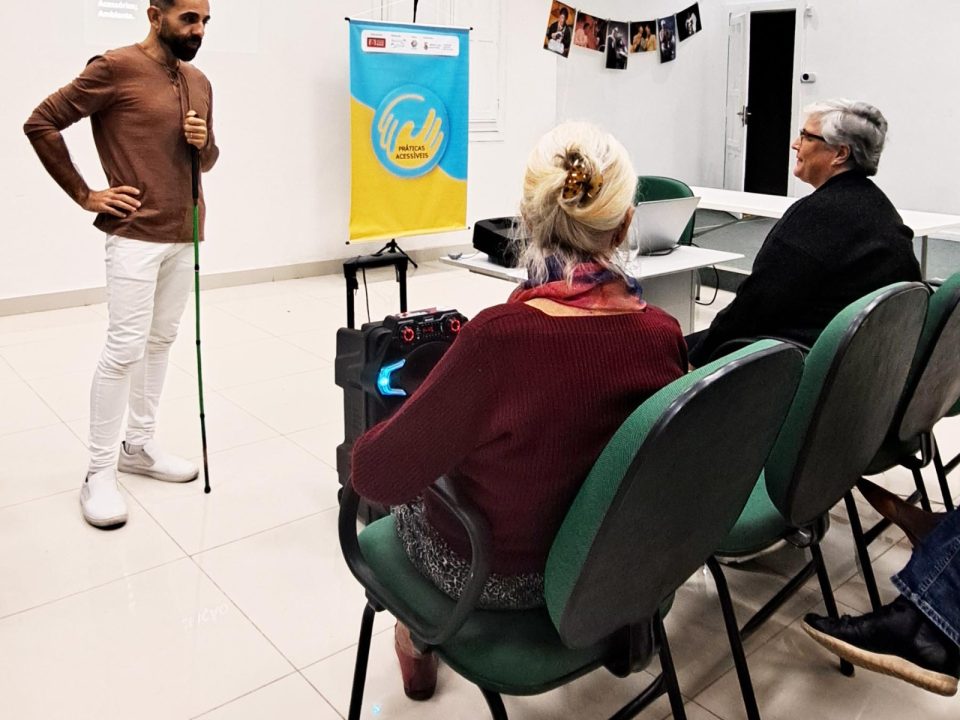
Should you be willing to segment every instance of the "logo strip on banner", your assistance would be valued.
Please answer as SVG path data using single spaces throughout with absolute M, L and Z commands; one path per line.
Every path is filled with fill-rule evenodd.
M 423 26 L 351 20 L 351 155 L 352 161 L 350 239 L 369 241 L 461 229 L 466 226 L 469 66 L 467 29 L 430 27 L 427 32 Z
M 361 33 L 362 48 L 364 52 L 418 55 L 438 55 L 452 57 L 458 57 L 460 50 L 459 37 L 394 31 L 387 32 L 383 31 L 365 30 Z

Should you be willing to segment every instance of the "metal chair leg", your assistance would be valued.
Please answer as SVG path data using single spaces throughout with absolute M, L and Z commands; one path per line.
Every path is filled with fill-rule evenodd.
M 865 584 L 873 611 L 879 610 L 882 606 L 878 588 L 860 518 L 852 492 L 848 491 L 844 496 L 844 500 L 858 557 L 861 574 Z
M 636 717 L 645 709 L 667 691 L 664 673 L 661 673 L 643 692 L 620 709 L 608 719 L 611 720 L 631 720 Z
M 947 473 L 944 467 L 937 443 L 934 436 L 933 441 L 934 450 L 933 461 L 940 486 L 944 505 L 947 511 L 951 511 L 955 509 L 951 493 L 947 479 Z
M 373 624 L 376 610 L 369 602 L 364 609 L 361 624 L 361 628 L 358 646 L 348 720 L 360 720 L 369 653 L 371 642 Z
M 491 716 L 493 720 L 509 720 L 502 699 L 499 694 L 481 687 L 480 689 L 491 712 Z
M 820 548 L 818 543 L 813 543 L 810 547 L 821 588 L 821 592 L 828 616 L 834 619 L 839 619 L 839 615 L 832 588 Z M 840 659 L 840 672 L 848 677 L 854 675 L 854 668 L 852 664 L 846 660 Z
M 725 576 L 719 563 L 715 558 L 711 557 L 707 560 L 707 565 L 715 581 L 728 639 L 733 657 L 748 720 L 760 720 L 760 715 L 744 651 L 737 620 Z
M 740 628 L 740 637 L 745 641 L 788 600 L 815 574 L 814 562 L 810 561 L 799 572 Z
M 932 511 L 929 498 L 923 478 L 919 468 L 911 468 L 917 490 L 920 494 L 920 503 L 922 509 L 928 512 Z
M 686 720 L 684 704 L 670 650 L 669 645 L 662 618 L 658 613 L 654 621 L 654 631 L 660 648 L 659 653 L 661 668 L 661 673 L 664 678 L 674 720 Z
M 945 474 L 949 474 L 959 466 L 960 466 L 960 453 L 959 453 L 945 464 Z

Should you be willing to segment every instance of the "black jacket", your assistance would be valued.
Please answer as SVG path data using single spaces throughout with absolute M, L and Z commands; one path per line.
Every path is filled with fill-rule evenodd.
M 690 351 L 690 362 L 698 367 L 706 363 L 721 344 L 732 339 L 761 336 L 784 337 L 810 346 L 835 315 L 849 304 L 871 292 L 894 282 L 921 280 L 921 272 L 912 247 L 913 232 L 906 226 L 890 201 L 874 183 L 860 172 L 848 171 L 831 178 L 813 193 L 793 204 L 769 233 L 755 260 L 751 274 L 742 284 L 733 302 L 716 316 L 707 333 Z

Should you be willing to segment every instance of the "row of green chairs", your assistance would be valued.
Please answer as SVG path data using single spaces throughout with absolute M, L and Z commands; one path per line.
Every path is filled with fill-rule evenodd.
M 663 623 L 676 589 L 704 562 L 714 575 L 748 718 L 760 718 L 741 641 L 815 572 L 830 616 L 838 615 L 819 544 L 828 527 L 829 509 L 847 495 L 877 453 L 892 422 L 913 360 L 927 307 L 928 291 L 920 283 L 900 283 L 879 291 L 849 306 L 829 325 L 803 362 L 800 349 L 771 339 L 750 345 L 685 376 L 647 400 L 622 426 L 595 463 L 556 537 L 545 572 L 546 609 L 495 613 L 474 608 L 488 571 L 486 523 L 456 495 L 455 488 L 442 480 L 430 489 L 462 520 L 472 541 L 472 578 L 458 602 L 439 592 L 411 566 L 397 539 L 392 518 L 383 518 L 356 535 L 357 496 L 348 486 L 340 511 L 340 540 L 348 566 L 367 591 L 349 717 L 359 719 L 374 613 L 386 608 L 409 627 L 419 646 L 432 649 L 454 670 L 480 687 L 494 720 L 507 717 L 499 694 L 529 695 L 544 692 L 602 666 L 621 677 L 643 669 L 655 654 L 660 656 L 661 673 L 654 683 L 613 717 L 630 718 L 666 691 L 675 719 L 686 717 Z M 784 539 L 811 550 L 812 562 L 740 630 L 718 558 L 738 558 L 763 550 Z
M 888 287 L 848 307 L 822 334 L 806 359 L 804 381 L 783 429 L 784 437 L 798 437 L 794 414 L 799 409 L 815 364 L 823 363 L 823 350 L 835 344 L 831 336 L 845 327 L 863 348 L 849 361 L 837 366 L 835 357 L 817 401 L 824 406 L 813 413 L 821 439 L 818 453 L 815 440 L 804 448 L 811 471 L 805 480 L 787 455 L 781 454 L 780 439 L 767 463 L 764 487 L 758 487 L 730 538 L 741 542 L 723 546 L 717 556 L 733 557 L 763 549 L 761 540 L 744 540 L 750 530 L 773 537 L 779 520 L 792 520 L 781 536 L 801 547 L 810 547 L 813 560 L 736 635 L 746 637 L 816 571 L 828 613 L 835 617 L 835 604 L 818 544 L 828 526 L 829 509 L 842 495 L 850 522 L 861 571 L 874 610 L 882 606 L 867 547 L 890 523 L 885 520 L 864 534 L 852 490 L 857 475 L 876 474 L 899 464 L 912 469 L 918 490 L 915 495 L 930 509 L 920 469 L 934 461 L 946 506 L 953 507 L 932 429 L 960 398 L 960 272 L 945 282 L 933 295 L 918 283 Z M 798 516 L 793 508 L 783 473 L 771 472 L 786 458 L 794 470 L 790 481 L 801 502 L 812 503 Z M 751 719 L 760 716 L 751 706 L 749 674 L 744 670 L 740 677 Z M 885 304 L 887 314 L 896 311 L 890 300 L 898 296 L 901 309 L 894 324 L 876 309 Z M 709 567 L 722 576 L 722 568 L 714 559 Z M 851 675 L 853 667 L 844 661 L 840 669 Z M 846 365 L 847 380 L 836 373 Z M 890 341 L 899 343 L 899 348 L 890 347 Z M 853 314 L 852 323 L 843 319 Z M 836 404 L 831 414 L 828 403 Z
M 807 355 L 797 395 L 760 478 L 741 517 L 709 563 L 717 583 L 731 644 L 738 646 L 816 573 L 825 607 L 831 618 L 839 615 L 819 544 L 829 528 L 829 510 L 850 492 L 881 445 L 896 411 L 917 345 L 927 307 L 928 290 L 921 283 L 899 283 L 872 293 L 844 309 L 824 330 Z M 783 541 L 810 551 L 811 560 L 743 626 L 738 628 L 719 559 L 733 560 L 750 557 Z M 749 719 L 756 720 L 760 717 L 745 661 L 736 667 Z M 840 669 L 847 675 L 853 674 L 853 666 L 844 661 Z M 742 652 L 742 648 L 734 651 L 735 660 Z
M 930 297 L 927 311 L 907 382 L 896 413 L 879 450 L 863 473 L 867 476 L 878 474 L 899 465 L 912 470 L 917 490 L 909 499 L 913 501 L 919 500 L 925 510 L 931 509 L 921 470 L 932 463 L 940 486 L 943 502 L 947 510 L 954 509 L 946 474 L 934 433 L 934 426 L 954 408 L 960 399 L 960 272 L 944 282 Z M 854 535 L 860 566 L 872 607 L 877 610 L 882 604 L 867 548 L 889 525 L 889 521 L 880 521 L 864 533 L 853 495 L 849 493 L 844 498 Z

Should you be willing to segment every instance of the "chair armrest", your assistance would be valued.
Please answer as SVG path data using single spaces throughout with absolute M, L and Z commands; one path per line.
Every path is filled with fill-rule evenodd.
M 772 335 L 742 338 L 737 338 L 726 341 L 717 347 L 708 359 L 712 361 L 738 350 L 760 340 L 774 340 L 790 344 L 798 348 L 806 355 L 810 352 L 810 347 L 796 340 Z
M 476 606 L 490 572 L 490 530 L 488 521 L 478 509 L 464 497 L 446 476 L 441 476 L 426 492 L 434 496 L 453 514 L 466 530 L 471 547 L 470 573 L 461 596 L 443 622 L 435 626 L 402 609 L 402 603 L 394 601 L 395 595 L 382 584 L 365 559 L 359 544 L 356 528 L 356 521 L 360 498 L 349 482 L 344 488 L 338 520 L 338 532 L 342 553 L 350 571 L 365 588 L 368 598 L 389 610 L 411 630 L 412 635 L 427 645 L 440 645 L 457 633 Z

